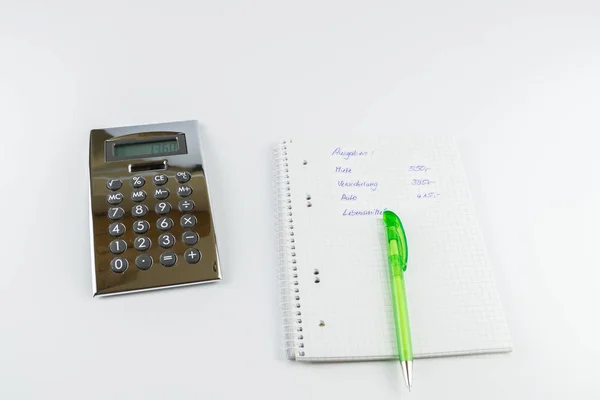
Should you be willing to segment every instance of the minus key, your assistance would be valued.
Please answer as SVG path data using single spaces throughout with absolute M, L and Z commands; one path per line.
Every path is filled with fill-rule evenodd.
M 199 238 L 197 233 L 188 231 L 189 232 L 184 232 L 182 235 L 182 240 L 186 245 L 190 246 L 194 245 L 198 242 Z

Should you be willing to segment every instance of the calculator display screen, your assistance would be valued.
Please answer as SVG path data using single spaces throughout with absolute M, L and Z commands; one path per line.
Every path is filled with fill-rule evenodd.
M 167 140 L 129 143 L 123 144 L 115 144 L 114 149 L 114 159 L 125 159 L 131 157 L 148 156 L 150 157 L 177 153 L 179 150 L 179 142 L 175 139 L 169 139 Z

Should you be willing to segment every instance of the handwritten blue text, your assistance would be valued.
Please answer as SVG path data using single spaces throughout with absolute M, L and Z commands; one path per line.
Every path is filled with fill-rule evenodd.
M 433 199 L 439 196 L 440 194 L 441 193 L 432 192 L 428 192 L 426 193 L 420 193 L 415 196 L 419 199 Z
M 352 157 L 362 157 L 368 155 L 368 152 L 363 151 L 351 150 L 344 150 L 339 147 L 337 147 L 332 153 L 331 155 L 333 156 L 337 155 L 341 156 L 346 160 L 350 159 Z
M 378 187 L 378 182 L 374 181 L 368 181 L 354 180 L 350 181 L 338 180 L 338 186 L 343 187 L 366 187 L 368 188 L 372 191 L 376 191 Z
M 347 174 L 352 173 L 352 169 L 348 167 L 346 167 L 336 166 L 335 172 L 338 173 L 342 173 Z
M 384 208 L 383 210 L 376 208 L 372 209 L 366 209 L 360 210 L 350 209 L 346 209 L 344 210 L 342 215 L 345 216 L 381 216 L 386 209 Z
M 428 179 L 412 179 L 411 185 L 430 185 L 435 183 L 436 182 Z
M 426 172 L 432 169 L 423 165 L 410 165 L 408 171 L 413 172 Z

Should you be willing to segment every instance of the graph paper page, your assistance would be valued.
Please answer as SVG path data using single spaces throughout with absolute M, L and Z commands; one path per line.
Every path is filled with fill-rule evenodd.
M 297 360 L 322 361 L 393 358 L 397 356 L 388 272 L 385 235 L 381 213 L 386 209 L 394 211 L 402 220 L 408 240 L 408 266 L 405 276 L 415 358 L 511 351 L 511 342 L 503 311 L 495 287 L 492 268 L 488 259 L 457 148 L 453 138 L 425 138 L 401 138 L 308 140 L 294 139 L 288 145 L 288 163 L 299 296 L 301 332 L 295 340 L 304 355 Z

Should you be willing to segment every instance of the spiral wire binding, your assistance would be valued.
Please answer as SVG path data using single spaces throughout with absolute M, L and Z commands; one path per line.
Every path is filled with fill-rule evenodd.
M 277 249 L 279 269 L 278 276 L 280 295 L 280 300 L 283 322 L 284 348 L 288 359 L 296 359 L 305 355 L 304 349 L 301 307 L 296 254 L 296 245 L 294 235 L 294 216 L 291 195 L 291 186 L 289 175 L 288 153 L 287 151 L 288 141 L 282 141 L 273 149 L 273 172 L 274 176 L 273 183 L 276 200 L 274 213 L 277 223 Z

